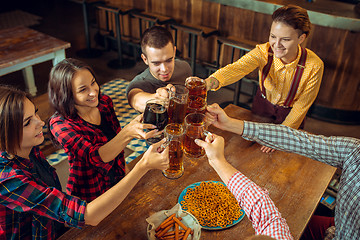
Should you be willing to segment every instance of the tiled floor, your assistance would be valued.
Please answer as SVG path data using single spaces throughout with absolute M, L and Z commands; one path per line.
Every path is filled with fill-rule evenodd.
M 32 28 L 39 31 L 71 43 L 71 48 L 66 50 L 67 57 L 79 58 L 75 52 L 86 47 L 85 40 L 81 5 L 68 0 L 48 0 L 24 1 L 9 2 L 7 6 L 1 8 L 0 12 L 4 12 L 19 9 L 24 11 L 41 17 L 42 19 L 38 25 L 31 26 Z M 140 72 L 146 68 L 146 65 L 140 61 L 130 69 L 121 69 L 115 70 L 107 67 L 107 62 L 117 57 L 116 51 L 104 51 L 102 55 L 98 58 L 90 59 L 81 59 L 93 67 L 99 83 L 103 84 L 115 79 L 121 79 L 130 80 Z M 325 122 L 310 118 L 308 118 L 304 129 L 315 134 L 332 135 L 339 135 L 350 136 L 360 138 L 360 126 L 341 125 Z M 38 96 L 34 99 L 40 110 L 40 114 L 43 119 L 47 119 L 53 113 L 48 104 L 46 92 L 48 75 L 51 68 L 51 63 L 47 62 L 34 66 L 34 72 L 38 89 Z M 220 103 L 232 100 L 233 91 L 226 89 L 220 89 L 219 91 L 209 93 L 208 102 L 210 104 L 214 102 Z M 20 71 L 0 77 L 1 83 L 11 84 L 24 89 L 23 79 Z M 104 50 L 101 46 L 97 46 L 92 40 L 92 47 Z M 91 28 L 92 36 L 97 29 Z M 133 151 L 128 151 L 129 155 Z

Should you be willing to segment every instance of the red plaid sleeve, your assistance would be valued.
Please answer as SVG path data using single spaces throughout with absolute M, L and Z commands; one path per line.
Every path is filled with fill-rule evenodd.
M 61 222 L 65 222 L 69 225 L 75 227 L 84 226 L 84 215 L 86 206 L 86 202 L 79 199 L 73 196 L 70 196 L 63 193 L 55 188 L 51 188 L 40 185 L 26 176 L 16 173 L 16 176 L 11 176 L 7 179 L 3 179 L 0 184 L 1 198 L 1 204 L 10 209 L 20 212 L 26 212 L 42 216 L 45 216 L 51 219 Z
M 99 149 L 104 143 L 100 141 L 94 144 L 91 138 L 98 138 L 93 131 L 89 131 L 76 124 L 72 121 L 67 120 L 61 116 L 57 116 L 50 120 L 50 129 L 52 133 L 56 139 L 63 147 L 66 151 L 69 156 L 69 160 L 73 158 L 83 159 L 82 161 L 89 162 L 92 166 L 97 167 L 99 171 L 104 171 L 103 174 L 110 170 L 111 165 L 104 163 L 101 158 L 98 151 Z
M 229 190 L 233 193 L 240 205 L 244 210 L 250 221 L 251 221 L 257 235 L 267 235 L 276 239 L 282 239 L 286 240 L 293 239 L 291 235 L 290 231 L 285 219 L 281 217 L 280 213 L 273 202 L 270 198 L 267 191 L 262 189 L 249 179 L 239 172 L 238 172 L 233 175 L 229 181 L 228 186 Z
M 67 193 L 77 196 L 88 201 L 91 201 L 113 186 L 125 176 L 125 160 L 123 151 L 112 161 L 107 163 L 103 162 L 99 154 L 99 148 L 109 141 L 102 131 L 98 128 L 78 117 L 71 119 L 58 115 L 54 115 L 50 121 L 50 129 L 55 138 L 63 147 L 68 156 L 70 167 L 70 174 L 67 186 Z M 112 101 L 108 96 L 101 95 L 98 108 L 105 120 L 112 128 L 117 133 L 121 130 L 119 122 L 115 114 Z

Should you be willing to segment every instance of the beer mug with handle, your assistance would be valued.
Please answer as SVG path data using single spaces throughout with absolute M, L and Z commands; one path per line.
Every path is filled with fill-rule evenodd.
M 192 113 L 197 112 L 204 113 L 206 112 L 207 98 L 207 91 L 206 84 L 205 80 L 197 77 L 188 77 L 185 82 L 185 87 L 189 90 L 188 103 L 187 113 Z
M 170 179 L 176 179 L 182 176 L 184 171 L 183 162 L 183 141 L 184 129 L 182 124 L 174 123 L 169 123 L 165 128 L 164 132 L 166 141 L 161 148 L 166 148 L 166 146 L 169 146 L 169 168 L 163 171 L 164 176 Z
M 208 123 L 206 117 L 206 115 L 201 113 L 189 113 L 185 118 L 185 125 L 184 148 L 184 152 L 188 157 L 193 158 L 199 158 L 205 155 L 205 151 L 202 147 L 198 146 L 195 142 L 195 139 L 198 139 L 205 140 L 205 139 L 207 135 L 211 135 L 211 133 L 207 131 Z
M 168 117 L 168 123 L 174 123 L 183 124 L 186 113 L 187 107 L 188 95 L 189 91 L 185 86 L 181 85 L 174 85 L 170 88 L 169 92 L 169 96 Z

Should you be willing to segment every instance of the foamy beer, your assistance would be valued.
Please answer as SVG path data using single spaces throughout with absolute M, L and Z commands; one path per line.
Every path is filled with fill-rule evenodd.
M 207 93 L 206 83 L 204 79 L 201 79 L 197 77 L 188 77 L 185 82 L 185 87 L 189 90 L 188 103 L 187 113 L 191 113 L 196 112 L 205 113 L 206 109 L 206 105 Z
M 199 113 L 191 113 L 186 116 L 185 121 L 185 126 L 184 147 L 184 151 L 187 156 L 193 158 L 197 158 L 201 157 L 205 154 L 205 150 L 201 147 L 196 144 L 194 140 L 197 139 L 205 140 L 206 136 L 206 135 L 210 133 L 206 130 L 208 125 L 206 122 L 206 118 L 205 114 Z
M 175 179 L 180 177 L 182 176 L 184 171 L 183 164 L 183 139 L 184 129 L 182 125 L 182 124 L 175 123 L 171 123 L 166 126 L 164 131 L 167 142 L 163 145 L 169 145 L 169 168 L 163 171 L 164 176 L 171 179 Z
M 168 118 L 168 123 L 176 123 L 183 124 L 186 113 L 188 97 L 189 90 L 184 86 L 180 85 L 174 85 L 170 88 L 169 95 Z

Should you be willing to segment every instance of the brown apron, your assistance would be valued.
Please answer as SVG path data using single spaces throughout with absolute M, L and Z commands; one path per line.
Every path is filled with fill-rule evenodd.
M 266 92 L 264 86 L 264 82 L 270 70 L 273 59 L 273 54 L 270 46 L 268 51 L 269 55 L 267 64 L 264 66 L 261 79 L 261 88 L 259 87 L 253 101 L 252 106 L 252 112 L 255 114 L 273 119 L 272 123 L 281 124 L 285 119 L 291 110 L 292 109 L 290 106 L 293 101 L 299 85 L 300 80 L 304 70 L 307 53 L 306 48 L 301 48 L 301 54 L 297 68 L 288 94 L 283 106 L 275 105 L 266 99 Z M 305 118 L 299 128 L 303 129 L 304 127 Z

